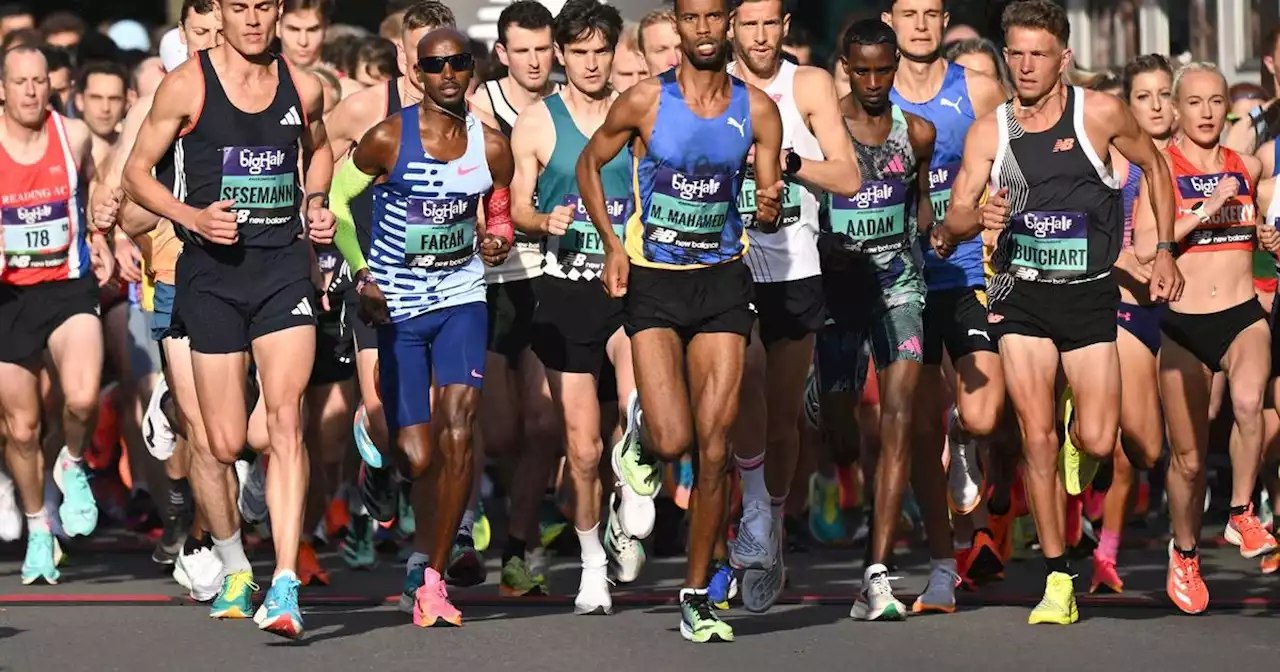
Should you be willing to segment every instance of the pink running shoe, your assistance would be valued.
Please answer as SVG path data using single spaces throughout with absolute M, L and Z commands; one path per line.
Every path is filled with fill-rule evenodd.
M 414 608 L 414 624 L 420 627 L 430 627 L 440 624 L 450 625 L 460 627 L 462 623 L 461 613 L 448 599 L 445 582 L 436 570 L 429 567 L 425 571 L 423 585 L 417 590 Z

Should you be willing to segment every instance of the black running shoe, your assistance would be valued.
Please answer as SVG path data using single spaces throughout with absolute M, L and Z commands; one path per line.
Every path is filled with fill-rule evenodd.
M 397 498 L 398 490 L 395 486 L 392 468 L 375 469 L 362 462 L 360 466 L 358 484 L 361 501 L 370 516 L 379 522 L 388 523 L 396 518 L 398 502 Z

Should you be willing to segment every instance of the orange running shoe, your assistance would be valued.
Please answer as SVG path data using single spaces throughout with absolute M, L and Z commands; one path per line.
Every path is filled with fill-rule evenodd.
M 329 575 L 319 564 L 317 555 L 312 545 L 305 541 L 300 543 L 297 560 L 297 574 L 300 584 L 307 587 L 313 583 L 320 585 L 329 585 L 330 581 Z
M 994 538 L 993 534 L 983 529 L 978 529 L 974 535 L 972 550 L 970 554 L 967 577 L 979 584 L 1004 579 L 1004 562 L 1000 554 L 1000 550 Z
M 1092 557 L 1092 575 L 1090 589 L 1091 594 L 1098 592 L 1100 588 L 1118 594 L 1123 592 L 1123 583 L 1118 574 L 1115 562 L 1106 558 L 1100 557 L 1095 553 Z
M 340 539 L 351 524 L 351 517 L 348 508 L 348 504 L 344 498 L 333 497 L 326 508 L 324 515 L 325 531 L 329 539 Z
M 1260 563 L 1261 572 L 1265 575 L 1273 574 L 1280 569 L 1280 551 L 1275 551 L 1263 557 Z
M 1230 516 L 1225 532 L 1225 537 L 1228 542 L 1239 547 L 1242 556 L 1251 559 L 1277 550 L 1277 543 L 1274 537 L 1266 531 L 1258 517 L 1254 513 L 1251 503 L 1242 514 Z
M 1012 559 L 1012 530 L 1015 517 L 1011 511 L 1002 515 L 991 514 L 989 518 L 989 528 L 992 533 L 992 538 L 999 558 L 1003 564 L 1007 564 Z
M 953 549 L 953 556 L 956 563 L 959 580 L 956 587 L 969 592 L 977 591 L 977 584 L 968 576 L 973 556 L 973 547 L 962 549 Z
M 1167 594 L 1176 606 L 1185 613 L 1196 614 L 1203 612 L 1208 607 L 1209 593 L 1200 572 L 1200 558 L 1198 552 L 1190 558 L 1185 558 L 1177 550 L 1172 539 L 1168 547 L 1169 563 L 1167 577 Z

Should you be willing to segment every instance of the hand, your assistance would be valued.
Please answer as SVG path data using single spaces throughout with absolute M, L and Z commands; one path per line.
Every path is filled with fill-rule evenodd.
M 481 256 L 485 264 L 491 267 L 501 265 L 506 259 L 511 247 L 505 238 L 486 233 L 482 241 L 480 249 Z
M 91 266 L 100 287 L 104 287 L 112 280 L 115 270 L 115 259 L 104 237 L 100 235 L 93 235 L 91 245 Z
M 95 191 L 93 197 L 92 210 L 93 228 L 101 232 L 109 231 L 115 225 L 124 197 L 124 191 L 119 188 L 102 188 Z
M 546 234 L 556 236 L 564 235 L 573 221 L 575 212 L 575 208 L 565 205 L 561 205 L 555 207 L 546 217 L 543 224 L 543 230 Z
M 783 181 L 779 180 L 771 186 L 756 189 L 756 206 L 755 223 L 759 228 L 767 233 L 776 231 L 781 208 L 781 195 L 785 186 Z
M 223 200 L 213 203 L 198 213 L 191 228 L 198 234 L 212 243 L 223 245 L 232 245 L 238 241 L 238 219 L 236 214 L 229 209 L 236 203 L 231 200 Z
M 956 241 L 953 235 L 942 225 L 938 225 L 933 227 L 930 233 L 930 242 L 936 256 L 940 259 L 946 259 L 954 253 L 956 246 Z
M 621 298 L 626 296 L 628 289 L 630 262 L 624 249 L 619 248 L 612 250 L 606 250 L 603 280 L 606 292 L 613 298 Z
M 1172 253 L 1166 250 L 1159 250 L 1153 262 L 1148 284 L 1151 297 L 1153 301 L 1160 302 L 1164 301 L 1171 302 L 1178 301 L 1181 297 L 1184 285 L 1184 279 L 1177 267 Z
M 982 206 L 982 218 L 984 227 L 993 230 L 1002 230 L 1007 226 L 1010 216 L 1010 207 L 1007 198 L 1009 190 L 1006 186 L 990 195 Z
M 1239 193 L 1240 181 L 1231 175 L 1220 180 L 1213 193 L 1206 202 L 1205 209 L 1210 216 L 1216 215 L 1227 201 L 1235 197 Z
M 126 237 L 118 237 L 114 251 L 114 260 L 119 272 L 121 280 L 130 283 L 141 282 L 142 278 L 141 265 L 143 259 L 140 250 L 134 242 Z
M 1258 236 L 1259 244 L 1264 250 L 1274 253 L 1280 251 L 1280 232 L 1273 224 L 1263 223 L 1258 226 Z
M 312 242 L 316 244 L 332 244 L 336 230 L 336 218 L 330 210 L 323 207 L 315 206 L 308 210 L 307 221 L 309 236 Z
M 1131 249 L 1121 250 L 1117 260 L 1115 267 L 1121 270 L 1129 275 L 1139 282 L 1146 284 L 1150 283 L 1153 265 L 1153 262 L 1145 264 L 1139 262 L 1136 255 Z
M 359 289 L 359 317 L 367 324 L 371 326 L 390 324 L 389 310 L 386 297 L 376 282 L 368 281 Z M 361 277 L 367 276 L 368 271 L 366 270 L 357 275 L 357 283 Z

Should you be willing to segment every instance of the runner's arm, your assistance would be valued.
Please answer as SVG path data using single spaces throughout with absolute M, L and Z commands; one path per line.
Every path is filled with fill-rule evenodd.
M 934 215 L 930 190 L 930 166 L 936 138 L 936 130 L 932 123 L 923 118 L 907 113 L 909 138 L 917 160 L 917 230 L 922 233 L 930 230 L 934 223 Z
M 330 146 L 324 121 L 324 107 L 323 88 L 317 76 L 307 72 L 296 72 L 299 96 L 305 109 L 308 126 L 302 136 L 303 160 L 305 168 L 304 186 L 305 190 L 304 212 L 308 212 L 312 194 L 327 194 L 331 186 L 334 173 L 334 155 Z
M 622 242 L 613 229 L 606 205 L 601 174 L 602 167 L 616 156 L 641 130 L 641 126 L 649 115 L 656 115 L 660 86 L 657 79 L 646 79 L 622 93 L 610 108 L 605 120 L 589 140 L 578 160 L 576 172 L 581 198 L 606 250 L 616 252 L 622 251 Z M 642 204 L 635 204 L 638 211 Z M 777 165 L 776 155 L 773 166 Z
M 121 133 L 100 174 L 100 181 L 105 188 L 114 190 L 121 187 L 125 166 L 143 124 L 152 106 L 153 98 L 149 96 L 138 100 L 125 117 Z M 134 203 L 131 199 L 122 198 L 117 216 L 117 226 L 131 237 L 147 234 L 157 226 L 161 218 Z
M 369 108 L 372 103 L 373 94 L 362 91 L 343 99 L 326 118 L 326 129 L 332 153 L 336 163 L 340 163 L 352 151 L 359 140 L 361 133 L 368 129 L 367 123 L 371 116 Z
M 518 116 L 510 141 L 510 149 L 514 164 L 514 176 L 511 183 L 511 214 L 515 227 L 522 232 L 534 236 L 544 235 L 547 215 L 536 211 L 534 201 L 537 178 L 542 167 L 537 156 L 538 147 L 546 131 L 549 112 L 541 101 Z
M 984 229 L 982 210 L 979 201 L 989 181 L 994 160 L 995 146 L 993 140 L 996 133 L 994 113 L 982 117 L 972 125 L 966 135 L 961 166 L 952 187 L 952 199 L 942 225 L 947 234 L 959 241 L 971 239 Z
M 165 77 L 156 91 L 152 106 L 141 126 L 135 143 L 124 168 L 122 185 L 128 198 L 147 210 L 186 228 L 192 228 L 199 210 L 177 200 L 171 191 L 159 182 L 153 174 L 154 168 L 178 137 L 183 126 L 197 111 L 196 106 L 201 104 L 201 97 L 191 95 L 191 90 L 201 90 L 202 84 L 198 62 L 189 61 Z
M 1247 115 L 1230 126 L 1221 145 L 1242 154 L 1254 153 L 1255 149 L 1256 136 L 1253 125 L 1254 121 L 1252 115 Z M 1264 106 L 1264 110 L 1270 109 L 1272 103 Z
M 851 139 L 839 109 L 839 104 L 831 75 L 819 68 L 802 67 L 798 74 L 803 78 L 796 82 L 802 95 L 795 97 L 810 128 L 818 142 L 825 160 L 804 159 L 796 176 L 801 180 L 825 191 L 847 197 L 855 196 L 862 187 L 862 177 L 856 159 Z
M 1111 142 L 1122 155 L 1142 170 L 1143 186 L 1147 188 L 1151 196 L 1149 208 L 1154 219 L 1157 242 L 1173 242 L 1180 239 L 1175 233 L 1175 198 L 1172 179 L 1168 164 L 1151 139 L 1141 128 L 1128 107 L 1119 99 L 1102 94 L 1086 95 L 1089 104 L 1086 108 L 1086 118 L 1095 117 L 1108 128 L 1117 129 Z M 1135 246 L 1135 252 L 1143 263 L 1154 258 L 1156 250 L 1154 245 L 1149 249 Z
M 1252 155 L 1262 163 L 1262 176 L 1269 177 L 1276 175 L 1275 156 L 1275 139 L 1268 141 L 1262 145 Z
M 360 245 L 350 204 L 352 200 L 366 189 L 379 177 L 387 173 L 396 160 L 398 152 L 399 118 L 395 117 L 377 125 L 367 133 L 357 146 L 351 157 L 343 162 L 332 182 L 329 192 L 330 208 L 337 222 L 334 243 L 347 262 L 353 275 L 367 268 L 367 263 Z
M 1147 181 L 1143 180 L 1139 185 L 1139 196 L 1135 203 L 1133 237 L 1133 247 L 1134 253 L 1140 263 L 1146 264 L 1154 259 L 1158 240 L 1156 218 L 1152 204 L 1152 193 Z M 1188 213 L 1178 213 L 1171 241 L 1179 242 L 1202 224 L 1196 215 Z M 1168 172 L 1167 160 L 1162 153 L 1161 158 Z M 1166 177 L 1167 181 L 1172 185 L 1172 177 Z

